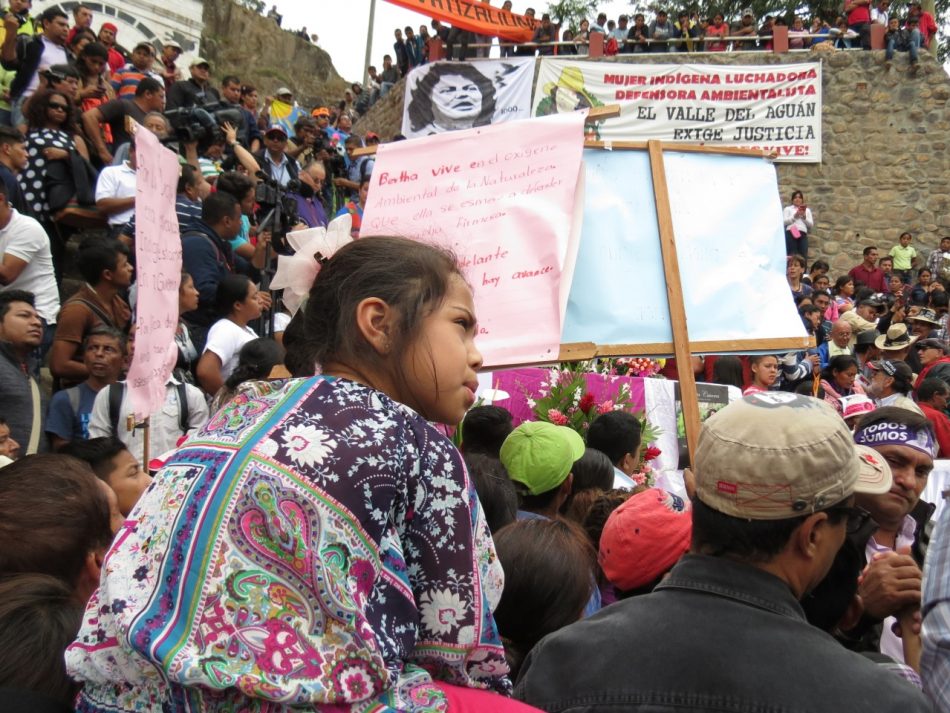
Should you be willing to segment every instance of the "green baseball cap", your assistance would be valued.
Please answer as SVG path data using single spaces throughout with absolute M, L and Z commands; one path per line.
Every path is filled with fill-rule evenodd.
M 532 496 L 547 492 L 561 485 L 570 473 L 574 462 L 584 454 L 586 445 L 574 429 L 545 422 L 524 422 L 510 433 L 501 447 L 500 458 L 512 481 L 523 485 Z

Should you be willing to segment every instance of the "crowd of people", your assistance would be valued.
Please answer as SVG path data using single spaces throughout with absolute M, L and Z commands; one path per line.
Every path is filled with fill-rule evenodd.
M 921 48 L 929 48 L 938 28 L 932 15 L 923 9 L 919 0 L 911 1 L 903 18 L 890 12 L 890 0 L 846 0 L 842 14 L 835 16 L 767 15 L 758 21 L 752 8 L 745 8 L 736 19 L 714 11 L 704 16 L 686 9 L 673 13 L 662 7 L 655 8 L 652 16 L 639 12 L 629 16 L 623 13 L 615 20 L 600 12 L 593 23 L 586 18 L 557 27 L 549 13 L 541 14 L 530 43 L 520 44 L 451 27 L 437 20 L 431 22 L 432 32 L 423 24 L 416 35 L 411 27 L 395 30 L 394 52 L 398 76 L 429 60 L 429 38 L 441 38 L 447 59 L 489 58 L 493 43 L 498 45 L 500 56 L 586 55 L 589 51 L 591 33 L 601 33 L 605 55 L 678 52 L 767 51 L 773 50 L 773 29 L 777 26 L 788 27 L 789 49 L 809 49 L 826 43 L 837 49 L 871 49 L 871 24 L 879 24 L 885 28 L 885 46 L 890 60 L 895 51 L 908 52 L 915 63 Z M 535 21 L 536 11 L 529 6 L 521 14 Z M 502 10 L 513 11 L 511 0 L 504 0 Z
M 639 419 L 624 410 L 606 410 L 581 431 L 543 421 L 516 422 L 502 404 L 478 405 L 478 311 L 455 255 L 418 241 L 359 234 L 374 159 L 359 150 L 380 137 L 352 133 L 364 87 L 329 105 L 302 109 L 287 86 L 267 98 L 233 74 L 213 83 L 211 63 L 197 56 L 182 73 L 177 46 L 120 48 L 116 29 L 80 3 L 70 19 L 55 7 L 31 19 L 28 0 L 13 0 L 0 50 L 10 98 L 0 130 L 0 537 L 0 686 L 7 711 L 292 710 L 495 711 L 652 710 L 950 710 L 950 511 L 921 499 L 938 456 L 950 457 L 949 236 L 923 259 L 907 231 L 890 248 L 865 247 L 862 263 L 838 277 L 823 260 L 807 261 L 816 218 L 799 190 L 784 211 L 788 288 L 815 347 L 794 353 L 695 357 L 691 365 L 666 364 L 670 379 L 688 367 L 702 380 L 735 387 L 736 399 L 707 420 L 678 489 L 635 485 L 644 440 Z M 137 171 L 134 131 L 151 131 L 181 156 L 176 202 L 182 249 L 175 362 L 161 408 L 144 421 L 136 418 L 125 376 L 135 352 L 135 198 Z M 275 254 L 287 253 L 289 231 L 326 225 L 334 214 L 349 222 L 355 239 L 321 262 L 304 305 L 292 316 L 266 286 Z M 425 60 L 425 43 L 408 28 L 385 67 L 390 78 Z M 284 107 L 296 108 L 291 128 L 282 123 Z M 83 227 L 74 253 L 67 242 Z

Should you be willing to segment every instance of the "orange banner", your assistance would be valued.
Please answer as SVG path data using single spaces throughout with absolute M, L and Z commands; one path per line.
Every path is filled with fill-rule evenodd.
M 533 36 L 534 30 L 541 22 L 523 15 L 516 14 L 493 7 L 487 3 L 474 0 L 386 0 L 391 3 L 420 13 L 449 24 L 454 27 L 483 35 L 494 36 L 514 42 L 530 42 Z

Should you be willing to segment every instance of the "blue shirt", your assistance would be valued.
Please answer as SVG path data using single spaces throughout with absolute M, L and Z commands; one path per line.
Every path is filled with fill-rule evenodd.
M 79 392 L 78 409 L 74 412 L 70 398 L 69 389 L 60 391 L 54 394 L 50 403 L 46 423 L 46 432 L 55 435 L 68 441 L 85 440 L 89 439 L 88 426 L 97 393 L 84 382 L 75 387 Z

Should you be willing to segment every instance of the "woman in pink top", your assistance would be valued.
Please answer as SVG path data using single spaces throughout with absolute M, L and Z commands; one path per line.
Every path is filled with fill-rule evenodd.
M 747 395 L 753 393 L 769 391 L 774 384 L 778 376 L 779 369 L 778 360 L 774 355 L 755 355 L 750 358 L 749 362 L 752 375 L 752 383 L 743 391 L 743 395 Z
M 722 14 L 718 13 L 714 17 L 714 21 L 707 26 L 705 33 L 705 51 L 725 51 L 727 47 L 727 43 L 721 40 L 711 39 L 717 37 L 721 38 L 728 36 L 729 28 L 725 22 Z

